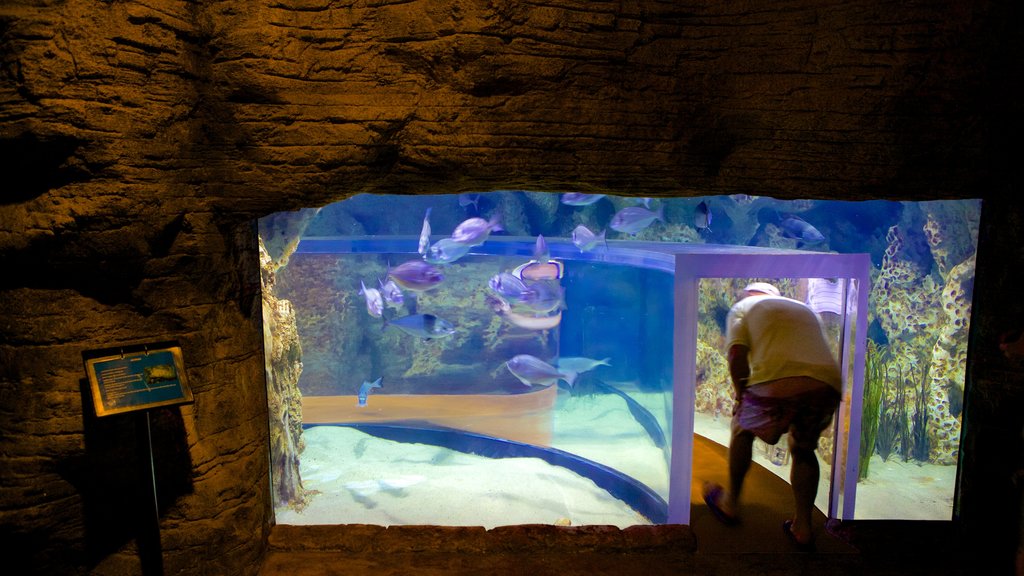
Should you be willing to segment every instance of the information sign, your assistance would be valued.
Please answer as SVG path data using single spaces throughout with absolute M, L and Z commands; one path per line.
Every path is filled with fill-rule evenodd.
M 183 360 L 180 347 L 166 343 L 146 345 L 138 345 L 87 352 L 84 356 L 96 414 L 102 416 L 177 404 L 192 403 L 192 394 L 186 382 Z

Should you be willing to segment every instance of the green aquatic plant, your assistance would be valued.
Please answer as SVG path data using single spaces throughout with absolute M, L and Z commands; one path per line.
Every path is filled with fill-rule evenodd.
M 869 470 L 870 458 L 874 453 L 878 429 L 881 398 L 885 382 L 886 359 L 888 355 L 888 350 L 886 346 L 880 346 L 869 340 L 865 363 L 864 392 L 861 425 L 861 433 L 859 457 L 859 479 L 867 478 Z
M 915 399 L 915 411 L 911 420 L 912 428 L 912 434 L 909 444 L 908 456 L 920 462 L 924 462 L 928 460 L 930 452 L 930 445 L 927 432 L 928 415 L 927 396 L 929 367 L 926 363 L 922 362 L 917 386 L 917 395 Z
M 883 380 L 884 384 L 881 396 L 879 418 L 875 449 L 885 462 L 892 453 L 902 447 L 901 442 L 905 442 L 906 434 L 906 395 L 903 383 L 902 367 L 897 364 L 885 366 Z

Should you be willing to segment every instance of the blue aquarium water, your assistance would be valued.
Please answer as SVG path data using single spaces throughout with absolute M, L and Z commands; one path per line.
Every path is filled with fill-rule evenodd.
M 845 402 L 820 448 L 823 475 L 818 507 L 839 518 L 946 518 L 951 515 L 964 375 L 940 371 L 928 356 L 938 348 L 954 358 L 965 353 L 980 202 L 883 202 L 784 201 L 752 196 L 658 199 L 571 197 L 550 193 L 503 191 L 445 196 L 359 196 L 318 209 L 270 215 L 259 222 L 273 284 L 264 288 L 290 312 L 293 325 L 273 323 L 274 341 L 297 340 L 271 369 L 271 406 L 278 522 L 482 525 L 509 523 L 629 524 L 688 521 L 692 433 L 725 444 L 732 401 L 721 343 L 725 313 L 750 279 L 770 279 L 788 296 L 808 301 L 833 285 L 840 291 L 835 310 L 823 304 L 820 311 L 848 372 Z M 921 476 L 920 501 L 900 510 L 884 504 L 886 488 Z M 785 452 L 767 446 L 758 448 L 757 463 L 787 478 Z M 478 505 L 441 506 L 438 502 L 453 496 L 479 499 Z M 491 512 L 486 501 L 501 493 L 504 504 Z M 899 369 L 916 380 L 886 378 Z

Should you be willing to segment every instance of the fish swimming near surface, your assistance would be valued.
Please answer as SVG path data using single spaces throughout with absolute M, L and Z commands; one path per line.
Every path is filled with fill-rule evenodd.
M 431 228 L 429 222 L 429 217 L 432 209 L 428 207 L 423 220 L 418 246 L 418 252 L 424 256 L 430 243 Z
M 383 313 L 384 303 L 380 291 L 374 288 L 367 288 L 361 280 L 361 289 L 359 293 L 365 297 L 366 307 L 369 314 L 374 317 L 381 317 Z
M 665 434 L 657 420 L 652 413 L 627 394 L 616 388 L 598 380 L 596 383 L 597 388 L 607 393 L 615 394 L 621 397 L 626 403 L 631 414 L 644 429 L 648 434 L 656 447 L 661 448 L 665 447 L 666 439 Z
M 654 221 L 659 220 L 664 221 L 663 213 L 665 208 L 662 204 L 657 211 L 652 211 L 636 206 L 623 208 L 614 215 L 609 226 L 614 230 L 631 235 L 635 235 L 650 226 Z
M 508 302 L 492 294 L 487 294 L 485 299 L 487 303 L 496 314 L 511 324 L 518 327 L 533 331 L 538 331 L 549 330 L 558 326 L 562 317 L 561 310 L 552 315 L 541 315 L 525 314 L 513 311 Z
M 586 206 L 595 203 L 606 195 L 600 194 L 570 193 L 563 193 L 560 200 L 562 204 L 573 206 Z
M 454 326 L 446 320 L 437 317 L 431 314 L 414 314 L 395 319 L 388 321 L 386 319 L 382 329 L 392 325 L 410 335 L 427 340 L 449 336 L 455 332 Z
M 500 218 L 496 215 L 489 220 L 477 217 L 469 218 L 458 225 L 451 235 L 452 240 L 457 242 L 474 246 L 484 243 L 492 231 L 499 231 L 503 230 L 500 224 Z
M 559 369 L 531 355 L 523 354 L 514 357 L 506 362 L 507 369 L 526 386 L 539 385 L 548 386 L 556 384 L 560 380 L 565 380 L 570 387 L 574 384 L 577 374 L 571 371 Z
M 371 390 L 375 388 L 382 388 L 382 377 L 372 382 L 364 381 L 361 385 L 358 392 L 358 406 L 363 407 L 367 405 L 367 399 Z
M 444 275 L 437 267 L 430 263 L 420 260 L 412 260 L 393 268 L 388 269 L 387 276 L 392 279 L 403 288 L 415 291 L 425 291 L 434 288 L 444 280 Z
M 389 279 L 386 282 L 380 279 L 378 279 L 380 286 L 381 286 L 380 291 L 385 304 L 395 308 L 401 307 L 404 302 L 404 296 L 401 290 L 393 280 Z
M 578 374 L 590 371 L 599 366 L 610 366 L 610 358 L 605 358 L 600 360 L 584 357 L 561 357 L 556 360 L 556 365 L 559 369 L 572 371 Z
M 479 212 L 479 202 L 482 194 L 477 193 L 463 193 L 458 195 L 458 203 L 460 207 L 465 208 L 469 206 L 473 206 L 474 212 Z
M 796 216 L 788 216 L 783 218 L 779 225 L 785 238 L 797 239 L 797 248 L 805 244 L 816 244 L 825 240 L 824 235 L 812 225 L 804 220 Z
M 640 198 L 634 198 L 637 204 L 639 204 L 648 209 L 650 209 L 650 206 L 652 199 L 648 197 L 642 197 Z
M 599 244 L 604 244 L 607 251 L 607 242 L 605 238 L 606 231 L 602 230 L 600 234 L 596 234 L 582 224 L 576 227 L 572 233 L 572 243 L 582 252 L 586 252 L 594 249 Z
M 695 209 L 694 214 L 694 227 L 699 231 L 710 230 L 712 219 L 712 213 L 706 201 L 702 200 Z
M 455 241 L 451 238 L 443 238 L 429 247 L 424 257 L 425 261 L 432 264 L 449 264 L 456 261 L 469 253 L 473 246 Z

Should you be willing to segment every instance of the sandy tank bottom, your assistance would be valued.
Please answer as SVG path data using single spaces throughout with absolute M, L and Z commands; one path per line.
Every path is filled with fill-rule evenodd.
M 467 454 L 434 445 L 404 443 L 378 438 L 348 427 L 318 426 L 304 430 L 305 447 L 299 464 L 304 488 L 313 494 L 303 511 L 282 507 L 275 510 L 278 524 L 338 524 L 483 526 L 487 528 L 514 524 L 613 525 L 623 528 L 652 522 L 584 476 L 537 458 L 490 458 Z M 663 449 L 656 447 L 616 395 L 571 398 L 560 390 L 554 421 L 553 447 L 605 464 L 636 478 L 667 499 L 668 468 Z M 663 411 L 663 395 L 651 394 L 636 398 L 654 411 Z
M 378 438 L 347 427 L 316 426 L 304 431 L 305 446 L 300 465 L 304 488 L 313 494 L 302 512 L 283 507 L 275 510 L 278 524 L 468 525 L 489 527 L 532 523 L 573 525 L 603 524 L 624 527 L 652 522 L 585 477 L 537 458 L 486 458 L 431 445 L 404 443 Z M 608 466 L 641 481 L 667 501 L 668 469 L 666 453 L 652 442 L 617 395 L 573 397 L 560 390 L 554 418 L 553 447 Z M 887 463 L 873 456 L 869 476 L 857 484 L 857 519 L 947 520 L 951 518 L 956 467 L 903 462 L 891 457 Z M 728 443 L 728 420 L 698 413 L 695 417 L 695 432 L 724 445 Z M 668 395 L 629 393 L 659 418 L 666 433 L 665 405 Z M 788 481 L 789 466 L 773 464 L 767 454 L 755 448 L 754 462 Z M 829 467 L 822 462 L 822 478 L 816 504 L 821 511 L 827 509 Z

